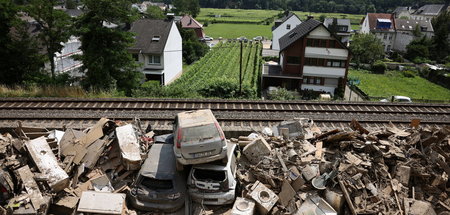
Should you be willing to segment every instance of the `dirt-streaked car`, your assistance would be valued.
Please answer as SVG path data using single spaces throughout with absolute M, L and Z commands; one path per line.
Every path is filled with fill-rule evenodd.
M 155 211 L 173 212 L 183 207 L 185 201 L 186 187 L 185 181 L 181 174 L 176 170 L 175 163 L 175 159 L 173 151 L 173 145 L 165 143 L 157 143 L 152 146 L 145 161 L 140 170 L 136 180 L 131 189 L 127 194 L 128 199 L 133 207 L 139 210 L 150 211 Z
M 177 161 L 177 168 L 178 170 L 182 169 L 182 165 L 186 165 L 206 163 L 223 159 L 226 163 L 227 151 L 227 142 L 222 129 L 210 109 L 206 109 L 202 110 L 189 111 L 178 113 L 173 124 L 174 132 L 174 151 Z
M 227 164 L 218 163 L 214 163 L 193 165 L 188 178 L 188 192 L 192 200 L 207 205 L 219 205 L 230 204 L 234 203 L 237 184 L 236 175 L 236 158 L 235 154 L 236 144 L 228 144 L 228 159 Z

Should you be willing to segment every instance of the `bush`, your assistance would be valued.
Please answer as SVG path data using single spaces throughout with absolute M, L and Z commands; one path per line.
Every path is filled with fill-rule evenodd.
M 276 90 L 271 92 L 267 95 L 267 98 L 270 100 L 294 100 L 295 98 L 292 92 L 291 92 L 284 88 L 280 88 Z
M 160 85 L 159 81 L 148 81 L 144 83 L 138 88 L 132 90 L 132 96 L 135 97 L 163 97 L 166 95 L 165 94 L 161 85 Z
M 256 91 L 252 89 L 249 85 L 243 84 L 242 87 L 242 92 L 240 96 L 239 91 L 239 83 L 231 80 L 226 79 L 222 79 L 214 82 L 198 90 L 198 93 L 204 97 L 230 98 L 256 98 Z
M 383 74 L 384 74 L 387 68 L 386 64 L 382 61 L 380 60 L 375 61 L 372 65 L 371 68 L 374 73 Z
M 410 78 L 414 78 L 416 75 L 417 74 L 413 71 L 407 70 L 403 70 L 405 71 L 401 71 L 401 72 L 404 77 Z

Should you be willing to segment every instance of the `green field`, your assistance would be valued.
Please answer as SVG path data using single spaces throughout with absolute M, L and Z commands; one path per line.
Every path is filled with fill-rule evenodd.
M 196 19 L 202 23 L 208 22 L 208 26 L 204 27 L 207 35 L 216 38 L 220 37 L 228 39 L 238 38 L 236 37 L 244 36 L 250 39 L 256 36 L 263 36 L 267 38 L 272 38 L 271 29 L 273 22 L 273 18 L 277 19 L 277 15 L 282 11 L 270 10 L 256 10 L 234 9 L 224 9 L 202 8 L 200 14 Z M 359 24 L 364 15 L 335 13 L 313 13 L 297 11 L 293 11 L 302 20 L 306 20 L 307 15 L 312 15 L 315 19 L 319 19 L 322 14 L 329 18 L 347 18 L 351 20 L 352 30 L 359 30 L 360 26 Z M 266 20 L 270 20 L 271 25 L 264 25 Z M 220 17 L 213 17 L 216 15 L 220 15 Z
M 240 42 L 227 42 L 225 43 L 220 43 L 215 46 L 201 59 L 188 67 L 181 77 L 176 80 L 171 84 L 167 86 L 169 90 L 176 91 L 182 90 L 184 92 L 189 92 L 191 97 L 201 97 L 200 92 L 198 92 L 206 87 L 225 81 L 229 81 L 239 86 L 240 46 Z M 256 98 L 258 94 L 259 88 L 261 65 L 261 58 L 262 44 L 258 42 L 243 43 L 242 64 L 243 66 L 242 71 L 243 83 L 251 93 L 251 98 Z
M 267 25 L 247 24 L 237 24 L 219 23 L 216 24 L 210 24 L 204 28 L 206 35 L 216 38 L 221 37 L 227 39 L 234 39 L 239 37 L 244 36 L 250 39 L 257 36 L 263 36 L 267 38 L 272 38 L 271 26 Z
M 413 99 L 442 100 L 450 100 L 450 90 L 438 85 L 418 76 L 413 77 L 411 78 L 405 77 L 398 71 L 388 71 L 386 75 L 380 74 L 371 74 L 370 72 L 361 70 L 349 70 L 349 78 L 355 78 L 360 80 L 359 88 L 371 97 L 386 97 L 397 95 L 407 96 Z
M 251 23 L 255 24 L 263 22 L 264 20 L 275 16 L 280 13 L 280 11 L 272 10 L 256 10 L 234 9 L 222 9 L 206 8 L 202 8 L 199 14 L 196 19 L 202 23 L 206 22 L 213 23 L 215 22 L 220 23 Z

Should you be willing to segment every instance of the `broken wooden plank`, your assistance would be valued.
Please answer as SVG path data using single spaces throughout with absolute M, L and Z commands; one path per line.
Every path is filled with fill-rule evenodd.
M 353 215 L 357 215 L 357 213 L 352 201 L 350 198 L 350 196 L 340 176 L 338 176 L 338 182 L 342 191 L 343 191 L 344 196 L 349 207 L 351 212 Z
M 323 143 L 322 141 L 318 141 L 317 143 L 316 141 L 316 147 L 315 145 L 316 149 L 315 156 L 316 159 L 321 160 L 322 158 L 322 149 Z
M 58 162 L 54 154 L 50 148 L 44 136 L 39 138 L 34 139 L 25 143 L 27 149 L 31 157 L 41 173 L 45 177 L 48 184 L 52 189 L 53 191 L 57 192 L 62 190 L 69 185 L 69 177 L 65 171 L 58 165 Z
M 82 193 L 78 207 L 77 212 L 81 212 L 101 214 L 122 214 L 125 202 L 125 194 L 117 193 L 98 192 L 90 191 L 86 191 Z
M 81 144 L 85 147 L 87 147 L 91 144 L 93 143 L 100 138 L 104 136 L 103 130 L 103 126 L 110 120 L 106 118 L 102 118 L 88 131 L 89 132 L 79 139 Z
M 19 176 L 22 181 L 23 185 L 29 196 L 32 204 L 35 210 L 39 210 L 42 205 L 46 204 L 42 195 L 42 194 L 39 189 L 37 184 L 34 179 L 33 180 L 34 175 L 31 171 L 28 165 L 18 168 L 17 172 Z
M 288 171 L 288 169 L 282 158 L 278 148 L 276 150 L 276 155 L 282 166 L 283 171 L 286 172 Z
M 132 125 L 128 123 L 127 125 L 118 127 L 116 129 L 116 134 L 119 146 L 121 151 L 121 155 L 123 160 L 123 163 L 127 170 L 135 170 L 140 168 L 141 161 L 140 148 L 136 133 Z

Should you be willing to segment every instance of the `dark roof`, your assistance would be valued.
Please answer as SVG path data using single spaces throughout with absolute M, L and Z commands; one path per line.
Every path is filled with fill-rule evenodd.
M 295 13 L 289 12 L 287 16 L 284 16 L 282 19 L 278 20 L 275 21 L 280 23 L 280 24 L 272 26 L 272 31 L 279 27 L 280 25 L 289 19 L 293 16 L 297 17 L 300 21 L 300 19 Z
M 400 6 L 401 7 L 397 7 L 393 12 L 395 14 L 405 11 L 408 11 L 408 7 L 404 7 Z
M 176 172 L 175 159 L 176 159 L 173 150 L 173 144 L 156 143 L 152 145 L 149 152 L 148 151 L 148 156 L 141 168 L 139 174 L 147 177 L 165 180 L 168 180 L 173 178 Z
M 444 4 L 428 4 L 430 5 L 425 5 L 416 10 L 413 14 L 420 15 L 438 15 L 443 8 L 444 6 Z
M 402 19 L 401 19 L 395 19 L 396 27 L 397 30 L 408 31 L 414 31 L 416 27 L 416 25 L 418 25 L 423 28 L 426 28 L 425 32 L 432 32 L 434 31 L 432 26 L 431 21 L 423 20 Z
M 134 22 L 131 27 L 130 32 L 135 33 L 135 44 L 129 48 L 132 52 L 134 50 L 137 52 L 141 51 L 142 53 L 157 54 L 163 53 L 165 45 L 167 41 L 173 21 L 166 20 L 146 19 L 141 19 Z M 159 41 L 154 41 L 151 39 L 155 36 L 159 36 Z
M 83 13 L 83 11 L 78 9 L 66 9 L 65 11 L 69 16 L 74 17 L 78 17 L 82 15 Z
M 281 50 L 283 50 L 290 45 L 299 39 L 303 37 L 316 28 L 321 25 L 322 25 L 322 23 L 318 21 L 313 19 L 310 19 L 306 21 L 297 26 L 288 33 L 279 39 L 280 49 Z

